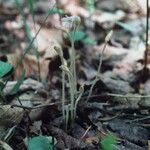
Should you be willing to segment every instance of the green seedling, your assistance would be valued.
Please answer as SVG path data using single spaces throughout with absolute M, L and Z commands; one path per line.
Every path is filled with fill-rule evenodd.
M 100 148 L 101 146 L 102 150 L 116 150 L 115 145 L 116 147 L 117 142 L 116 137 L 111 134 L 106 135 L 103 139 L 102 139 L 100 143 Z
M 0 78 L 4 77 L 4 76 L 8 74 L 6 73 L 9 73 L 13 68 L 14 67 L 10 64 L 6 62 L 0 61 Z
M 6 62 L 0 61 L 0 98 L 4 103 L 5 101 L 5 96 L 3 92 L 4 86 L 5 88 L 6 83 L 3 83 L 5 82 L 1 79 L 6 76 L 7 76 L 9 72 L 13 69 L 13 66 L 10 64 Z

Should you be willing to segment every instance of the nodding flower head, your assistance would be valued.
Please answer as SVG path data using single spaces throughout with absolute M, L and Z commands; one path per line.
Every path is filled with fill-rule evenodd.
M 109 42 L 111 39 L 113 34 L 113 30 L 112 30 L 106 35 L 105 40 L 105 42 Z
M 54 46 L 54 48 L 58 55 L 63 58 L 63 53 L 61 48 L 56 46 Z
M 79 90 L 82 94 L 84 91 L 84 84 L 81 84 Z
M 66 73 L 71 77 L 73 77 L 73 76 L 69 69 L 66 65 L 61 65 L 59 68 Z
M 69 30 L 73 29 L 79 26 L 81 22 L 81 20 L 79 16 L 73 16 L 69 17 L 65 17 L 61 19 L 62 25 L 64 27 L 68 29 Z

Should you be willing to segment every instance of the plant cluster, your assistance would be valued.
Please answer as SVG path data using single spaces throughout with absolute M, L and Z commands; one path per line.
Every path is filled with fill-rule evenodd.
M 76 32 L 78 27 L 79 27 L 81 21 L 80 17 L 76 16 L 71 16 L 73 17 L 68 17 L 62 18 L 62 24 L 64 33 L 67 34 L 68 37 L 71 43 L 70 51 L 69 52 L 70 63 L 67 62 L 64 57 L 63 54 L 62 50 L 58 47 L 54 47 L 54 48 L 60 57 L 61 59 L 61 64 L 60 68 L 62 71 L 62 112 L 64 120 L 65 120 L 66 128 L 66 130 L 69 122 L 69 121 L 74 122 L 74 120 L 76 116 L 76 111 L 77 105 L 82 96 L 82 95 L 84 91 L 84 87 L 85 86 L 81 85 L 78 92 L 77 87 L 77 81 L 76 66 L 75 62 L 76 56 L 74 45 L 74 36 L 73 37 L 71 33 L 73 33 L 73 35 L 75 35 Z M 70 98 L 69 96 L 69 101 L 66 101 L 67 98 L 65 92 L 65 88 L 68 83 L 69 85 L 69 92 Z M 70 32 L 71 30 L 72 32 Z
M 71 45 L 70 49 L 69 50 L 69 62 L 70 62 L 69 64 L 65 58 L 64 58 L 62 49 L 58 47 L 54 47 L 55 51 L 57 52 L 61 59 L 61 64 L 60 68 L 62 71 L 62 110 L 63 118 L 65 122 L 66 126 L 66 130 L 69 122 L 73 123 L 76 116 L 76 112 L 78 103 L 80 100 L 84 92 L 84 85 L 80 85 L 79 92 L 77 89 L 77 77 L 75 59 L 76 59 L 75 46 L 74 48 L 75 37 L 76 33 L 81 21 L 80 17 L 76 16 L 70 16 L 72 17 L 67 17 L 62 19 L 62 27 L 60 28 L 68 37 L 70 41 Z M 103 54 L 108 43 L 112 36 L 113 31 L 110 31 L 106 37 L 104 46 L 102 50 L 102 53 L 99 60 L 99 65 L 97 74 L 90 89 L 89 94 L 87 98 L 87 102 L 88 101 L 91 94 L 92 94 L 93 88 L 99 78 L 100 71 L 102 63 L 103 55 Z M 70 96 L 68 101 L 65 93 L 65 89 L 66 85 L 69 85 L 69 94 Z

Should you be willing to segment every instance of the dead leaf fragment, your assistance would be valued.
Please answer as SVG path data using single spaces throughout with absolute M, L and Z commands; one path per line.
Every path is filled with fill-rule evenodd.
M 5 126 L 10 127 L 11 124 L 18 124 L 21 120 L 23 118 L 24 110 L 21 108 L 12 108 L 11 105 L 0 105 L 0 125 L 4 125 Z

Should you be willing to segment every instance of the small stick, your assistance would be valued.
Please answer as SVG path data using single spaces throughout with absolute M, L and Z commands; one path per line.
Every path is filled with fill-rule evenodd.
M 85 132 L 82 136 L 81 139 L 83 139 L 89 131 L 90 130 L 92 126 L 89 126 Z
M 115 115 L 111 117 L 107 118 L 99 118 L 98 120 L 103 122 L 110 121 L 114 119 L 115 119 L 120 116 L 122 112 L 120 112 Z
M 149 47 L 149 0 L 145 0 L 147 1 L 146 6 L 147 4 L 147 8 L 146 23 L 146 36 L 145 45 L 144 60 L 144 65 L 143 69 L 141 73 L 142 73 L 141 76 L 142 76 L 141 81 L 141 83 L 145 83 L 148 78 L 149 74 L 149 71 L 147 67 L 148 59 L 148 53 L 150 52 L 148 52 L 150 48 Z
M 49 104 L 45 104 L 33 107 L 30 107 L 21 105 L 17 105 L 15 104 L 10 106 L 13 107 L 17 107 L 29 110 L 35 109 L 39 109 L 44 107 L 51 106 L 55 105 L 57 103 L 51 103 Z M 58 103 L 59 105 L 60 103 L 61 102 Z
M 13 150 L 12 147 L 9 147 L 11 146 L 7 144 L 7 143 L 0 140 L 0 143 L 2 147 L 6 150 Z
M 150 95 L 124 95 L 118 94 L 108 93 L 104 93 L 106 94 L 92 95 L 88 98 L 90 99 L 91 98 L 104 97 L 115 97 L 128 98 L 150 98 Z M 80 99 L 87 99 L 87 96 L 83 97 Z
M 148 33 L 149 27 L 149 0 L 147 0 L 146 6 L 147 4 L 147 9 L 146 22 L 146 35 L 145 48 L 146 48 L 145 52 L 145 56 L 143 57 L 145 57 L 144 62 L 144 75 L 146 72 L 145 73 L 147 66 L 148 52 L 148 45 L 149 47 L 148 40 L 148 35 L 149 31 Z
M 150 116 L 144 116 L 146 117 L 139 118 L 129 121 L 130 123 L 137 122 L 141 121 L 148 120 L 150 119 Z

